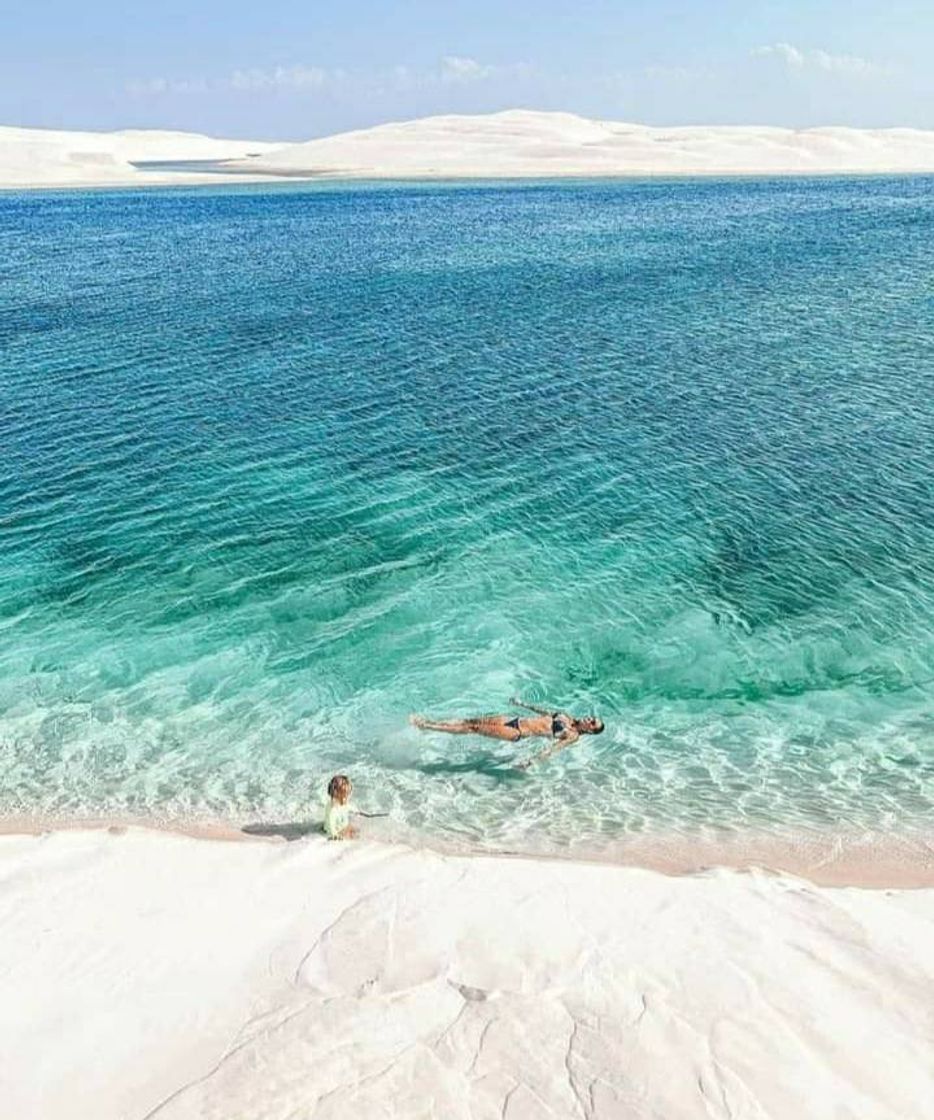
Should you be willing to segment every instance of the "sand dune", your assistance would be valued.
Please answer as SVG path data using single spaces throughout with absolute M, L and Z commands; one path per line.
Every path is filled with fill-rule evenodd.
M 631 868 L 502 858 L 458 858 L 373 843 L 331 844 L 316 837 L 294 844 L 230 843 L 133 830 L 119 836 L 100 831 L 0 838 L 0 953 L 6 982 L 0 1012 L 0 1095 L 7 1115 L 48 1120 L 151 1120 L 389 1117 L 455 1120 L 557 1116 L 590 1120 L 731 1117 L 901 1120 L 928 1115 L 934 1091 L 930 1046 L 934 1023 L 934 892 L 817 888 L 799 879 L 724 871 L 677 879 Z
M 587 176 L 934 171 L 934 132 L 909 129 L 861 130 L 846 128 L 818 128 L 805 130 L 759 127 L 696 127 L 662 128 L 587 119 L 567 113 L 548 113 L 516 110 L 483 116 L 444 116 L 381 126 L 287 147 L 264 155 L 256 164 L 265 170 L 382 177 L 490 176 L 494 177 Z
M 131 162 L 147 160 L 230 160 L 225 171 L 243 176 L 418 178 L 457 177 L 522 177 L 934 172 L 934 132 L 902 128 L 875 130 L 842 128 L 696 127 L 662 128 L 587 119 L 571 114 L 516 110 L 479 116 L 442 116 L 384 125 L 293 145 L 220 140 L 188 133 L 148 131 L 97 133 L 0 128 L 0 187 L 108 185 L 159 185 L 168 182 L 216 181 L 216 176 L 184 172 L 139 172 Z
M 131 165 L 134 161 L 243 159 L 251 153 L 269 150 L 277 146 L 258 142 L 219 140 L 193 133 L 149 130 L 129 130 L 107 133 L 61 131 L 0 127 L 0 187 L 68 186 L 141 184 L 185 180 L 185 175 L 143 174 Z

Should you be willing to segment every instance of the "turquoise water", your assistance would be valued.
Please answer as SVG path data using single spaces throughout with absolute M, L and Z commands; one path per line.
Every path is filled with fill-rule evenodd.
M 307 814 L 331 772 L 348 770 L 364 805 L 445 837 L 519 846 L 690 831 L 700 826 L 901 830 L 931 823 L 934 784 L 934 182 L 921 177 L 866 180 L 245 187 L 0 195 L 0 811 L 291 819 Z M 406 724 L 409 711 L 445 716 L 504 710 L 512 693 L 605 718 L 608 730 L 525 775 L 510 766 L 529 747 L 419 733 Z

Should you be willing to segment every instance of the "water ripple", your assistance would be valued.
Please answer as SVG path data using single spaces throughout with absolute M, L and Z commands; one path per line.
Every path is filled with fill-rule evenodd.
M 9 252 L 0 297 L 0 431 L 7 469 L 0 477 L 0 811 L 303 816 L 332 769 L 350 768 L 366 801 L 416 826 L 501 846 L 598 842 L 643 831 L 736 827 L 910 828 L 930 821 L 934 802 L 934 348 L 928 279 L 934 262 L 934 203 L 925 178 L 857 180 L 439 187 L 301 186 L 3 195 L 0 234 Z M 604 715 L 610 730 L 528 775 L 512 770 L 513 746 L 416 734 L 405 721 L 410 710 L 450 713 L 496 710 L 514 693 Z

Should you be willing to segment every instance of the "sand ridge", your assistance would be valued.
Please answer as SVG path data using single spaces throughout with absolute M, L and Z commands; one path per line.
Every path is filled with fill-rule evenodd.
M 831 174 L 934 173 L 934 132 L 909 128 L 865 129 L 830 127 L 802 129 L 750 126 L 653 127 L 623 122 L 592 120 L 571 113 L 510 110 L 481 115 L 448 115 L 391 123 L 294 144 L 215 139 L 190 133 L 144 130 L 98 133 L 0 127 L 0 187 L 163 185 L 167 183 L 218 182 L 218 175 L 182 171 L 141 171 L 132 165 L 141 161 L 218 160 L 225 174 L 248 181 L 267 177 L 412 179 Z
M 301 171 L 350 176 L 395 177 L 482 177 L 629 176 L 747 174 L 816 174 L 861 172 L 934 171 L 934 132 L 903 128 L 866 130 L 829 127 L 800 130 L 772 127 L 732 126 L 653 127 L 621 122 L 592 120 L 572 114 L 514 110 L 485 115 L 441 116 L 390 124 L 290 146 L 264 154 L 255 163 L 256 168 L 295 174 Z

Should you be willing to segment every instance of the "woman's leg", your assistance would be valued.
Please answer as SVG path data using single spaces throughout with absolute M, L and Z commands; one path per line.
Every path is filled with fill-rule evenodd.
M 472 733 L 476 730 L 472 725 L 473 721 L 469 720 L 449 721 L 438 721 L 415 715 L 411 715 L 410 721 L 413 725 L 421 729 L 438 731 L 455 734 L 463 734 Z
M 515 741 L 522 736 L 516 727 L 507 726 L 507 716 L 495 716 L 477 717 L 453 721 L 443 721 L 431 720 L 414 714 L 409 720 L 413 725 L 421 729 L 437 731 L 454 734 L 475 734 L 508 741 Z

